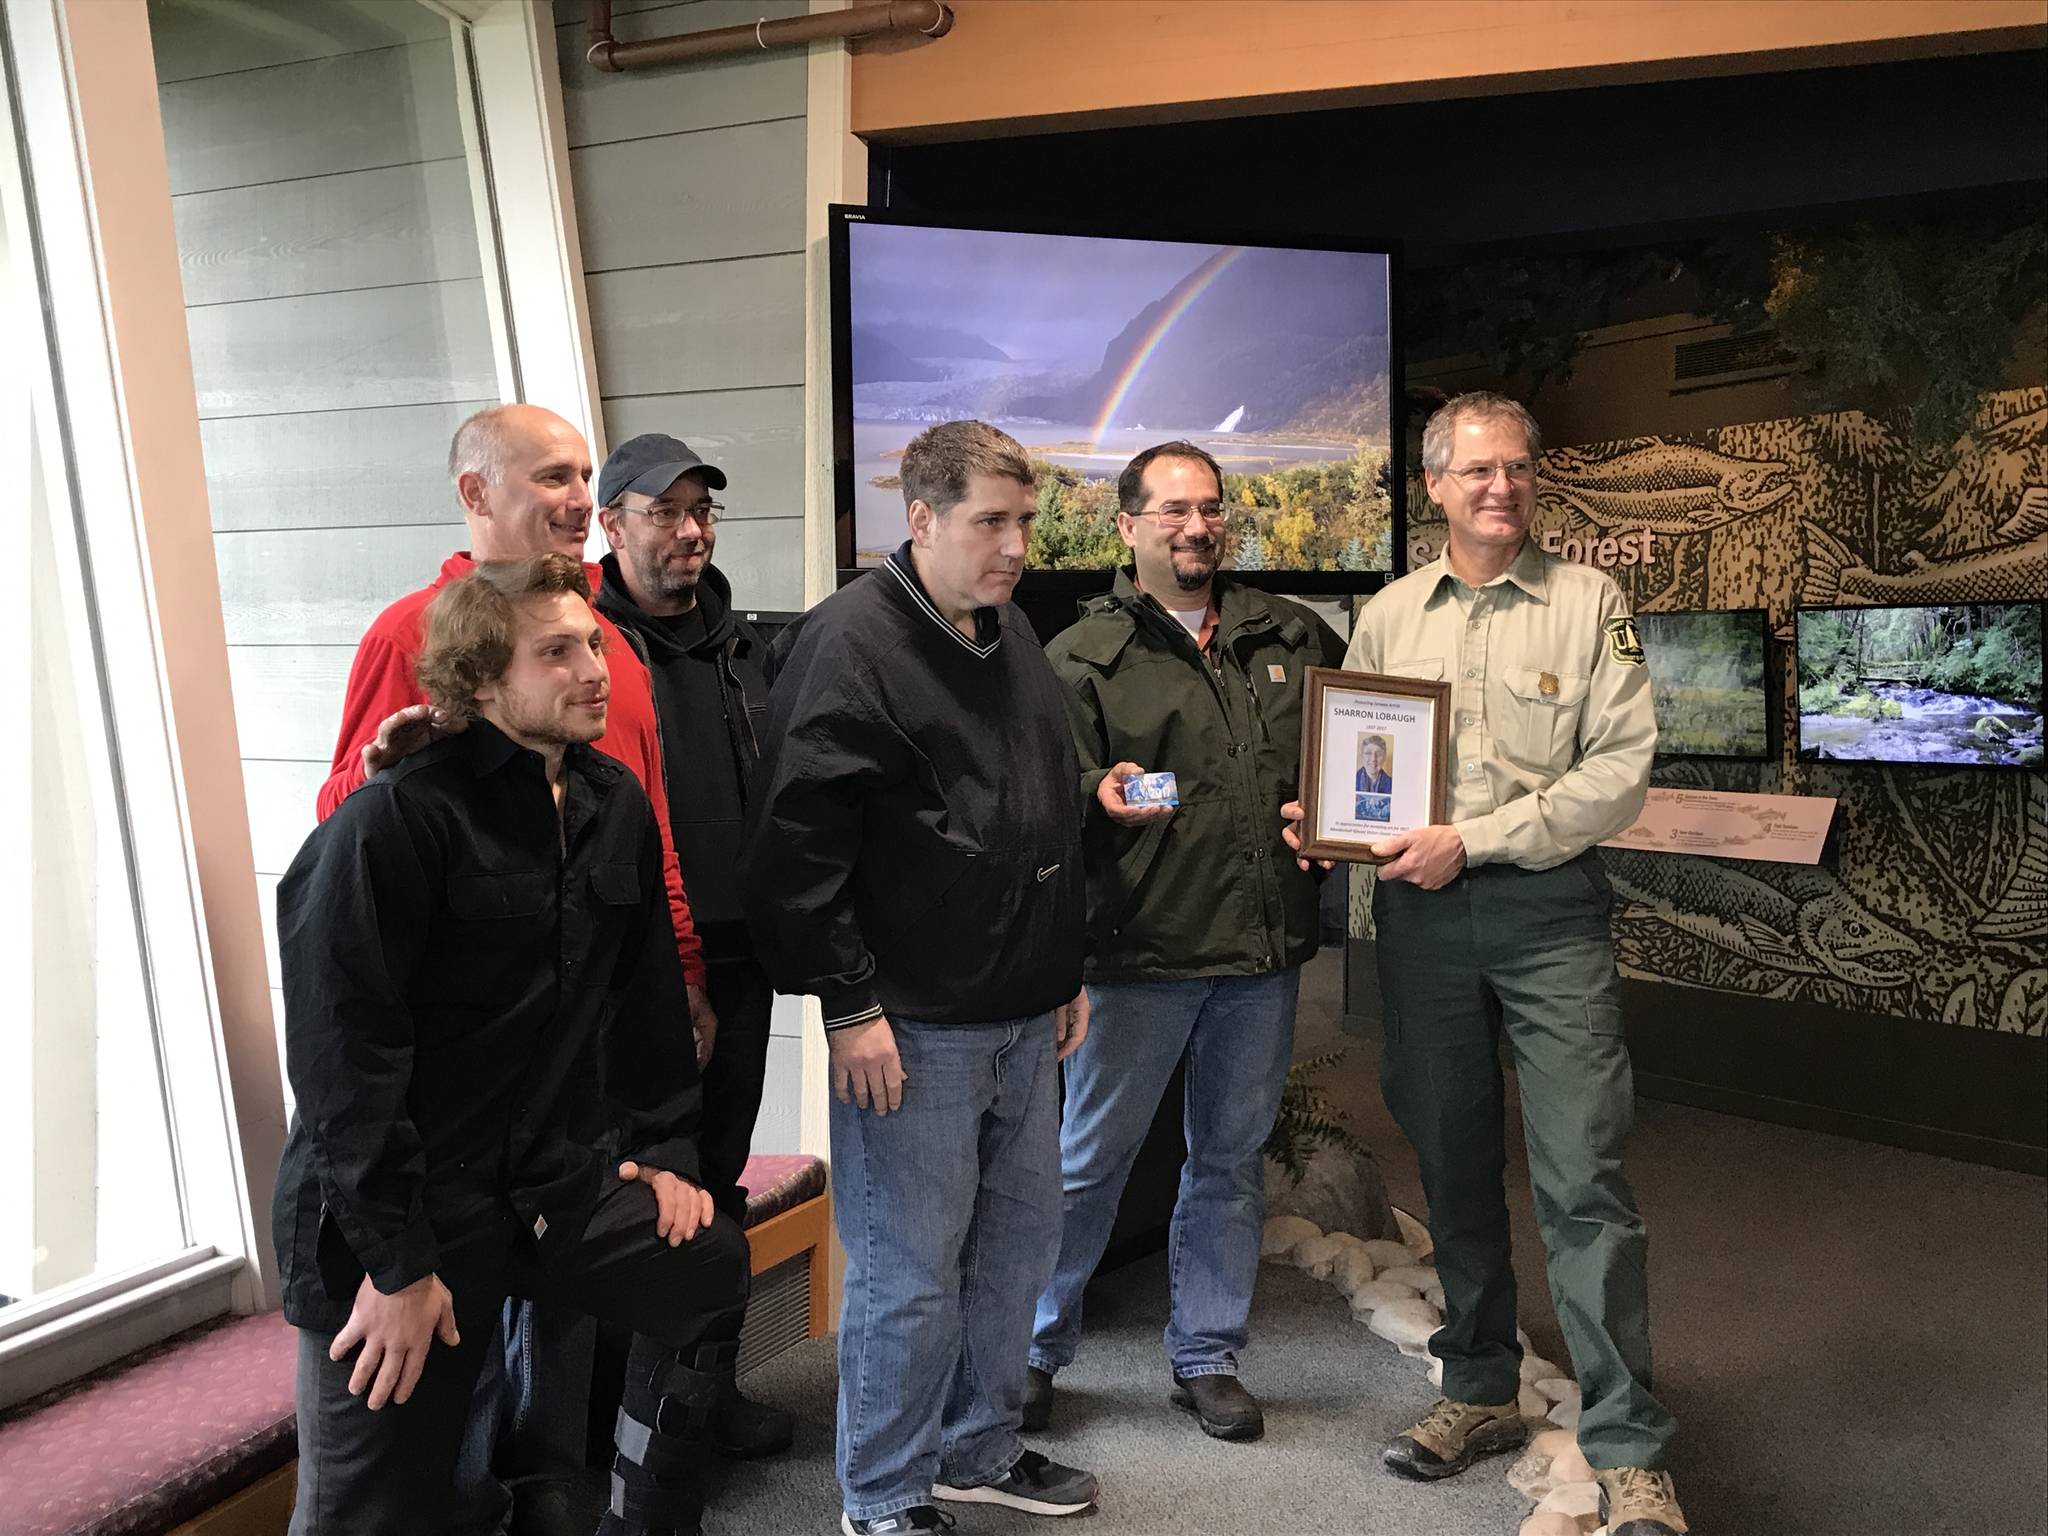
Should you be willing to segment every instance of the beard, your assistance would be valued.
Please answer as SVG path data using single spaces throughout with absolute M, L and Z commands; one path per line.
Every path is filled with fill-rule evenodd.
M 1170 556 L 1174 577 L 1181 590 L 1188 592 L 1198 591 L 1212 580 L 1220 561 L 1220 540 L 1206 539 L 1171 550 Z
M 586 709 L 567 704 L 554 708 L 528 705 L 522 700 L 507 697 L 501 705 L 507 734 L 536 745 L 561 746 L 590 743 L 601 737 L 608 722 L 608 713 L 594 714 Z

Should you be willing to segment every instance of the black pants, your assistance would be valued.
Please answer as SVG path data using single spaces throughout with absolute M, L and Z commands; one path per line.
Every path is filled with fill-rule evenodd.
M 703 1184 L 720 1210 L 737 1222 L 744 1222 L 746 1197 L 738 1182 L 747 1159 L 763 1094 L 773 993 L 765 973 L 753 959 L 713 960 L 708 966 L 707 993 L 719 1023 L 712 1058 L 702 1072 L 703 1112 L 699 1140 Z
M 649 1186 L 636 1182 L 608 1188 L 578 1244 L 544 1269 L 531 1246 L 518 1245 L 499 1274 L 444 1278 L 453 1293 L 460 1343 L 452 1347 L 435 1342 L 411 1400 L 373 1412 L 346 1391 L 355 1356 L 337 1363 L 326 1358 L 334 1335 L 300 1330 L 297 1377 L 297 1410 L 300 1457 L 292 1536 L 434 1536 L 451 1524 L 456 1457 L 483 1353 L 495 1340 L 500 1307 L 507 1293 L 574 1307 L 643 1336 L 635 1349 L 677 1351 L 739 1336 L 750 1272 L 744 1235 L 723 1215 L 687 1242 L 673 1248 L 656 1233 L 656 1202 Z

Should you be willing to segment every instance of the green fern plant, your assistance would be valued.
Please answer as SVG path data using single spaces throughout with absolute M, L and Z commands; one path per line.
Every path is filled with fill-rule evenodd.
M 1292 1182 L 1299 1185 L 1316 1150 L 1326 1146 L 1357 1153 L 1368 1153 L 1366 1146 L 1343 1123 L 1348 1114 L 1330 1103 L 1326 1090 L 1312 1079 L 1346 1055 L 1341 1049 L 1298 1061 L 1289 1069 L 1274 1126 L 1264 1146 L 1264 1155 L 1286 1171 Z

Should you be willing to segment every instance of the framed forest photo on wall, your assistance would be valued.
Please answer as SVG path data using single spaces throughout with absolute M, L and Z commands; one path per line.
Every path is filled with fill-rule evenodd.
M 1300 795 L 1304 813 L 1304 857 L 1351 862 L 1379 863 L 1370 846 L 1390 836 L 1447 820 L 1450 683 L 1312 667 L 1306 671 Z

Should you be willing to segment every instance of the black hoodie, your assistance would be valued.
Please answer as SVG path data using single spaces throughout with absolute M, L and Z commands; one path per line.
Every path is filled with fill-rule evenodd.
M 697 589 L 698 602 L 691 614 L 674 617 L 648 615 L 635 604 L 613 553 L 602 560 L 603 578 L 596 606 L 633 640 L 650 670 L 660 728 L 672 827 L 685 886 L 708 962 L 752 955 L 743 917 L 736 873 L 742 822 L 768 704 L 767 648 L 751 625 L 734 611 L 728 579 L 708 562 Z

